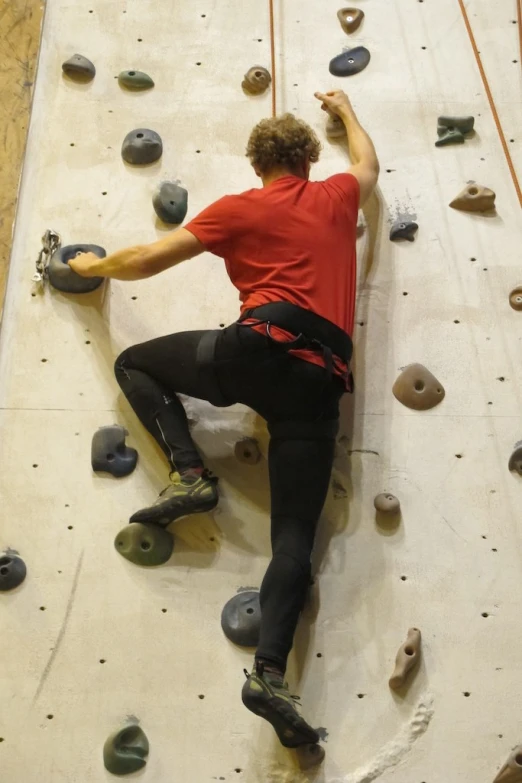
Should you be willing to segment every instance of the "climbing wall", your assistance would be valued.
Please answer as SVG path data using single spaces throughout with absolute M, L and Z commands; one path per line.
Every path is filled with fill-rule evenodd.
M 277 109 L 295 111 L 324 136 L 325 118 L 312 94 L 318 89 L 345 87 L 375 142 L 383 168 L 377 194 L 360 217 L 355 401 L 346 398 L 332 487 L 323 516 L 315 554 L 316 582 L 301 623 L 289 671 L 292 690 L 301 693 L 306 717 L 327 730 L 326 757 L 320 768 L 302 772 L 293 753 L 281 749 L 270 728 L 241 705 L 242 669 L 251 665 L 251 651 L 235 647 L 221 634 L 221 607 L 242 587 L 258 588 L 269 559 L 267 461 L 251 466 L 236 462 L 233 444 L 246 434 L 257 437 L 265 454 L 267 439 L 259 422 L 240 405 L 225 411 L 187 400 L 196 440 L 221 481 L 223 498 L 217 512 L 180 522 L 175 527 L 175 552 L 167 565 L 145 570 L 121 558 L 112 542 L 132 511 L 148 503 L 165 484 L 166 463 L 121 396 L 112 375 L 112 363 L 123 347 L 161 334 L 189 328 L 216 328 L 236 318 L 239 303 L 220 260 L 208 254 L 143 283 L 112 282 L 86 297 L 71 297 L 31 281 L 43 231 L 54 228 L 66 244 L 88 241 L 112 250 L 166 235 L 150 204 L 160 179 L 179 179 L 189 192 L 189 218 L 224 193 L 258 185 L 243 153 L 250 128 L 271 111 L 270 93 L 248 98 L 240 88 L 244 72 L 256 63 L 271 68 L 268 7 L 248 1 L 48 0 L 1 336 L 0 355 L 0 492 L 3 508 L 0 548 L 18 551 L 27 565 L 27 580 L 16 590 L 2 594 L 2 700 L 0 762 L 5 780 L 97 783 L 113 778 L 103 767 L 102 747 L 110 732 L 137 720 L 151 743 L 143 781 L 324 781 L 328 783 L 432 783 L 492 781 L 513 747 L 522 741 L 519 721 L 522 478 L 507 468 L 516 441 L 522 439 L 521 313 L 509 307 L 509 292 L 522 281 L 520 207 L 513 177 L 522 173 L 520 61 L 516 3 L 469 0 L 465 5 L 513 165 L 511 174 L 458 0 L 361 0 L 365 21 L 350 38 L 341 29 L 334 0 L 275 0 Z M 141 457 L 136 472 L 122 480 L 91 472 L 90 451 L 94 430 L 112 422 L 125 425 Z M 434 409 L 420 413 L 400 405 L 391 389 L 403 366 L 423 363 L 444 385 L 447 397 Z M 152 127 L 164 140 L 162 160 L 145 168 L 124 165 L 119 152 L 126 133 L 137 127 Z M 413 625 L 422 630 L 423 659 L 408 689 L 395 694 L 388 685 L 397 650 Z M 464 145 L 434 148 L 439 114 L 474 115 L 476 132 Z M 471 180 L 496 191 L 496 213 L 474 214 L 449 209 L 448 204 Z M 329 76 L 328 62 L 346 46 L 365 44 L 373 58 L 364 72 L 346 79 Z M 80 85 L 62 76 L 61 63 L 77 51 L 92 59 L 98 72 L 92 82 Z M 150 73 L 156 88 L 143 93 L 124 92 L 114 77 L 130 67 Z M 344 148 L 325 141 L 324 155 L 312 174 L 320 179 L 346 167 Z M 402 514 L 386 522 L 375 514 L 373 497 L 384 490 L 400 498 Z M 414 242 L 390 243 L 389 227 L 397 217 L 420 224 Z

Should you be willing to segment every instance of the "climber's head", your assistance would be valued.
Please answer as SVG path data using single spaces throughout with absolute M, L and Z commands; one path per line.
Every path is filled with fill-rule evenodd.
M 263 120 L 256 125 L 252 131 L 248 143 L 246 153 L 257 175 L 267 184 L 271 181 L 286 174 L 292 174 L 308 180 L 311 165 L 319 159 L 321 145 L 317 136 L 310 126 L 289 113 L 277 117 Z

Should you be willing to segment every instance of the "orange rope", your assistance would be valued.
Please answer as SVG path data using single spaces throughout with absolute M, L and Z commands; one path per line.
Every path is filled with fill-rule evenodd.
M 478 49 L 464 4 L 463 0 L 458 0 L 477 63 L 487 96 L 500 139 L 515 188 L 521 208 L 522 206 L 522 192 L 520 186 L 510 153 L 500 121 L 494 100 L 489 85 L 485 71 L 483 67 Z M 519 17 L 521 13 L 520 4 L 520 0 L 517 0 Z
M 271 54 L 272 87 L 272 116 L 276 117 L 276 73 L 275 50 L 275 36 L 274 13 L 274 7 L 273 0 L 269 0 L 270 26 Z

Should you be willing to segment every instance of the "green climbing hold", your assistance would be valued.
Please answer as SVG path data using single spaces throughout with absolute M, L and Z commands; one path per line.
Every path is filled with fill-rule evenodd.
M 458 128 L 451 127 L 449 128 L 439 126 L 438 133 L 439 138 L 435 143 L 436 147 L 446 146 L 452 144 L 463 144 L 465 140 L 464 136 Z
M 137 725 L 130 725 L 111 734 L 105 742 L 103 750 L 104 767 L 114 775 L 126 775 L 142 769 L 145 765 L 149 750 L 149 742 L 143 730 Z
M 172 553 L 174 546 L 173 536 L 159 525 L 153 524 L 131 523 L 122 529 L 116 536 L 114 543 L 116 550 L 124 557 L 135 564 L 143 566 L 158 566 L 168 561 Z
M 461 117 L 447 116 L 440 116 L 438 120 L 439 131 L 442 128 L 456 128 L 463 134 L 470 133 L 474 128 L 474 117 L 472 116 Z
M 150 76 L 144 72 L 132 70 L 121 71 L 118 77 L 118 81 L 121 86 L 131 90 L 145 90 L 154 87 L 154 82 Z

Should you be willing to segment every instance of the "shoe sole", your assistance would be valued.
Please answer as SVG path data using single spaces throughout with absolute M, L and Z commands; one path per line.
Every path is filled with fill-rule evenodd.
M 154 523 L 164 527 L 168 526 L 172 522 L 183 517 L 206 512 L 213 510 L 218 505 L 218 498 L 201 504 L 188 511 L 183 510 L 176 507 L 169 509 L 169 500 L 163 504 L 136 512 L 130 517 L 129 522 Z
M 258 696 L 251 693 L 246 694 L 242 693 L 242 700 L 245 707 L 258 716 L 263 718 L 271 724 L 275 731 L 281 744 L 287 748 L 296 748 L 304 745 L 317 744 L 320 738 L 316 731 L 310 728 L 308 729 L 301 724 L 306 722 L 295 713 L 299 725 L 297 726 L 278 712 L 276 707 L 272 706 L 264 695 L 261 694 Z M 284 735 L 290 730 L 295 735 L 292 739 Z

